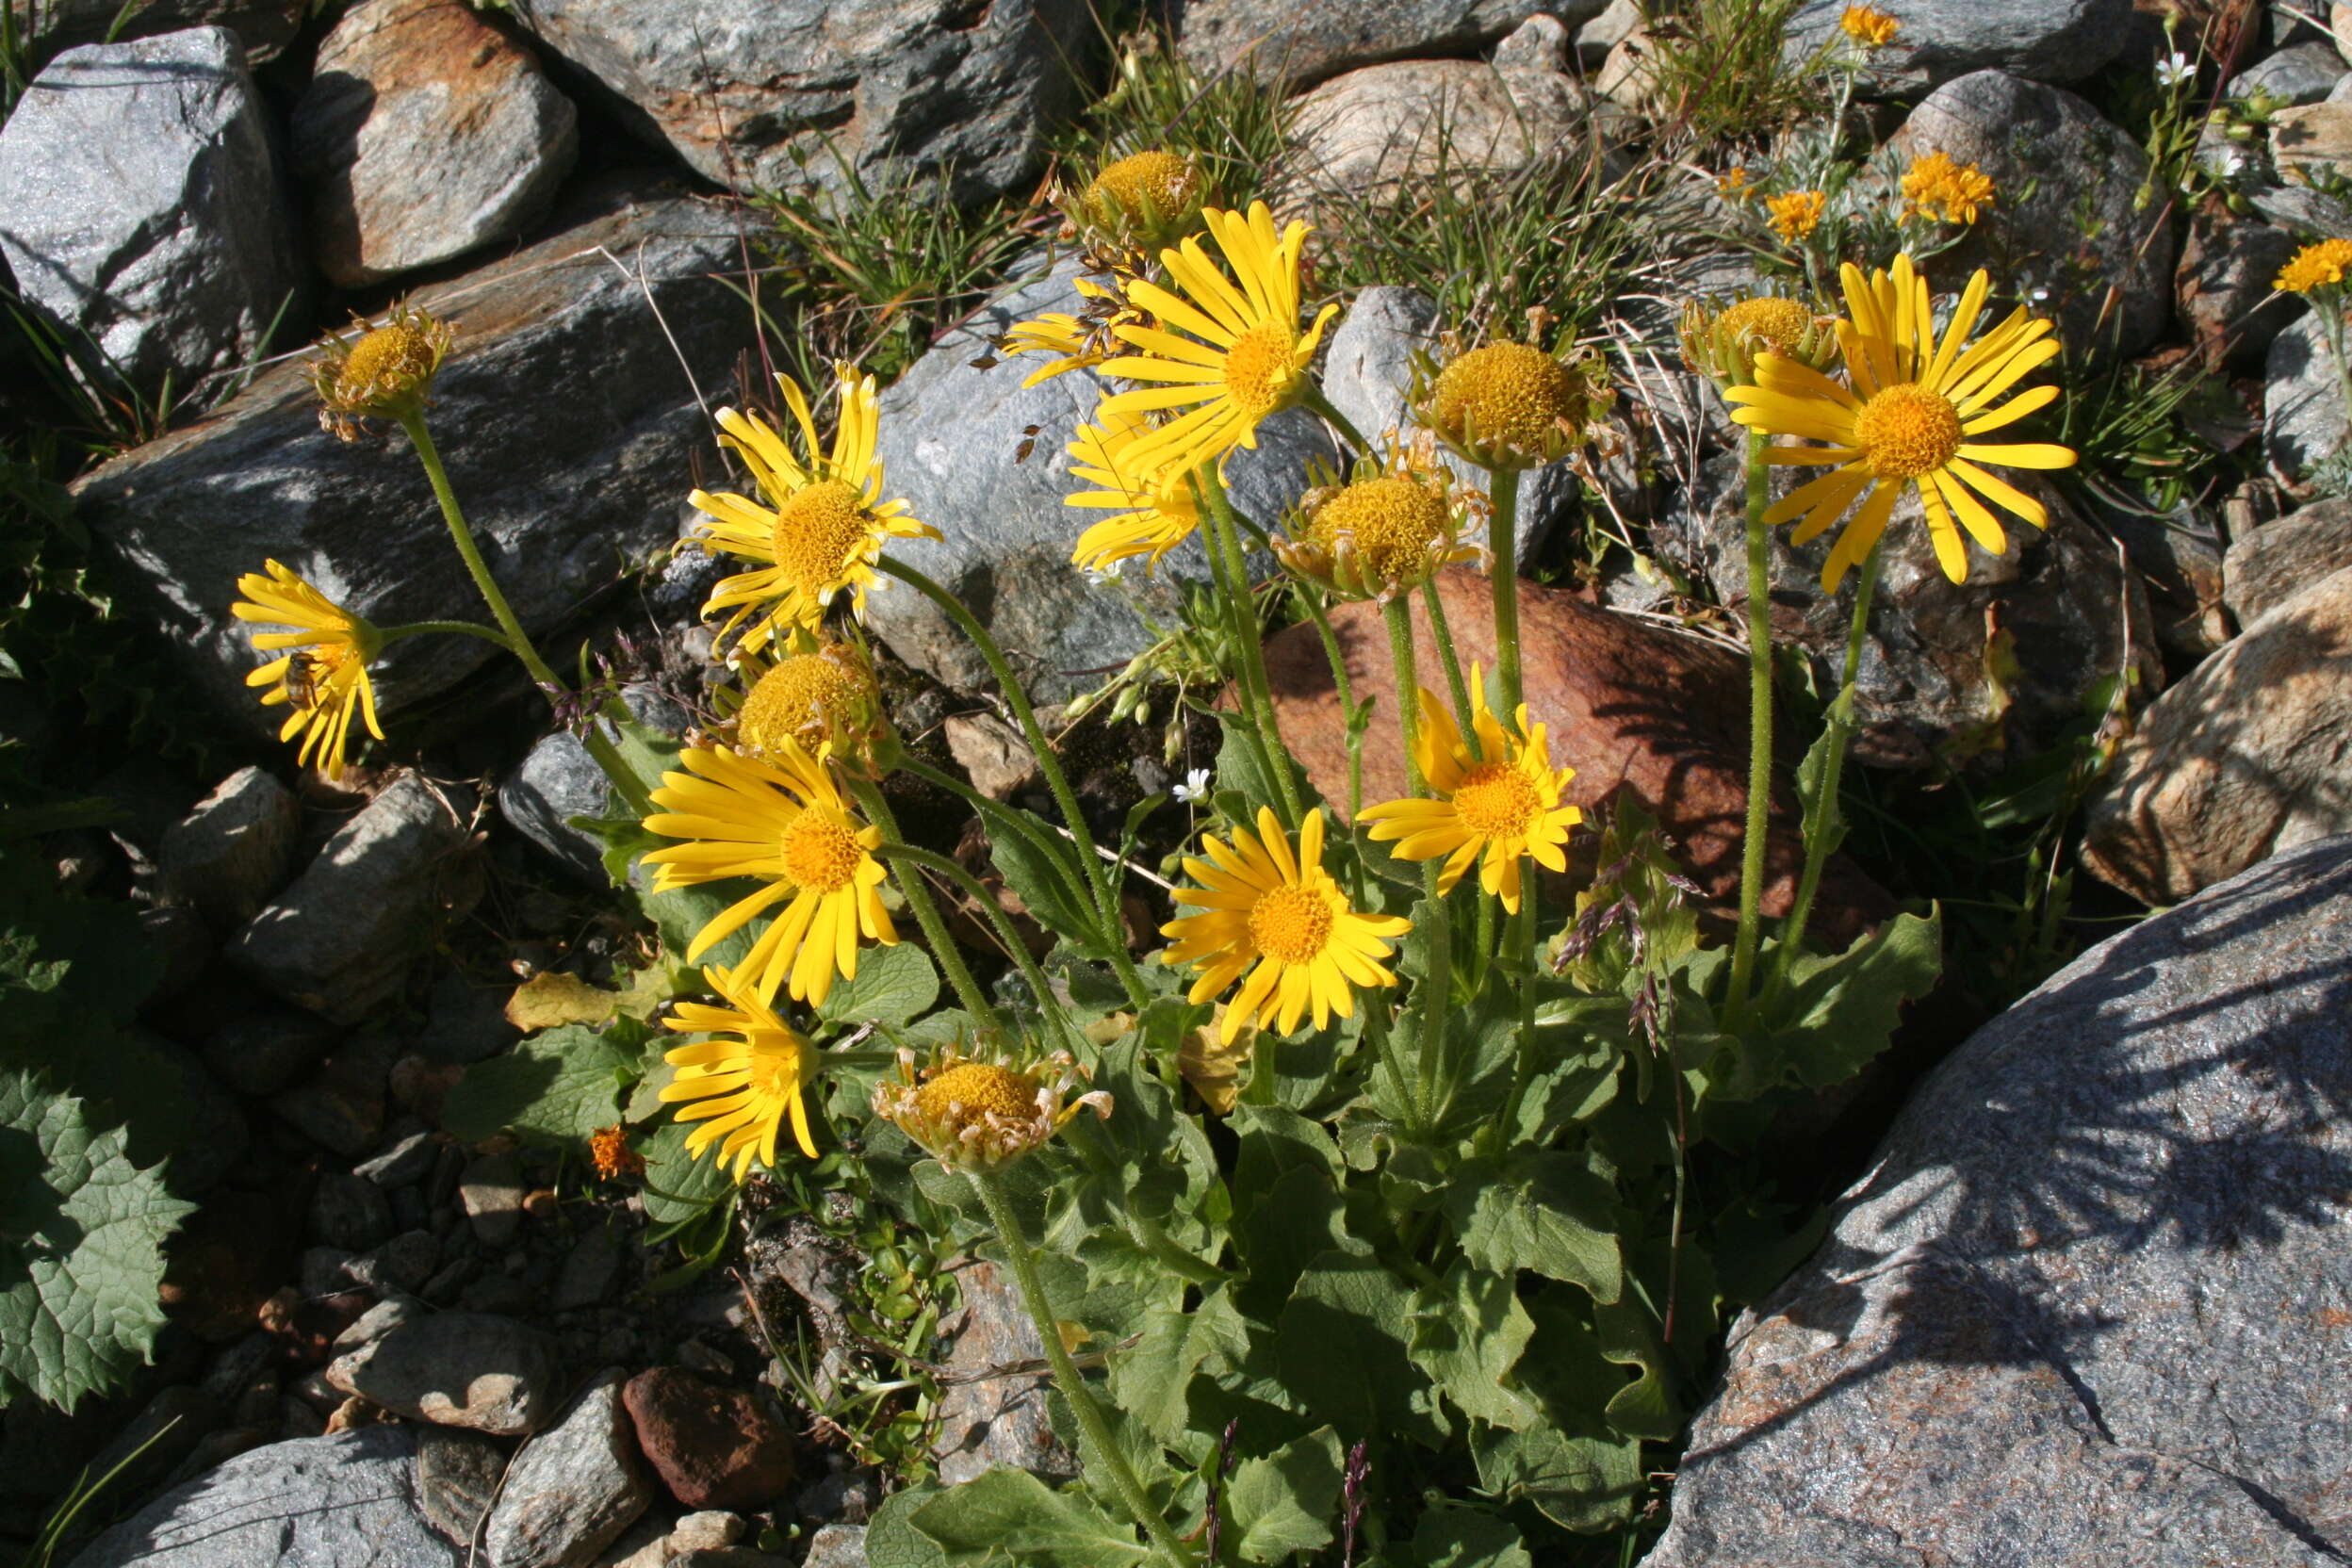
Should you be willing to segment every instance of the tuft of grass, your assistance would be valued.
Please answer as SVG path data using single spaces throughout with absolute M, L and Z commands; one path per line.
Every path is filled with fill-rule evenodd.
M 1783 47 L 1787 25 L 1805 0 L 1681 0 L 1651 22 L 1651 75 L 1659 121 L 1698 143 L 1748 142 L 1792 126 L 1829 106 L 1821 76 L 1813 60 L 1786 57 Z
M 1154 148 L 1187 157 L 1207 175 L 1221 204 L 1235 208 L 1270 194 L 1270 179 L 1282 155 L 1287 121 L 1285 103 L 1279 87 L 1244 73 L 1201 74 L 1184 61 L 1167 34 L 1147 29 L 1119 41 L 1116 74 L 1108 90 L 1062 134 L 1055 148 L 1058 160 L 1082 177 L 1105 162 L 1133 152 Z

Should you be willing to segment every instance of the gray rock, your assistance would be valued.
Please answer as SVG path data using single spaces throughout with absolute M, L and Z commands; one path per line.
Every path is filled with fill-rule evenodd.
M 601 1223 L 581 1236 L 565 1257 L 549 1299 L 549 1309 L 557 1312 L 593 1306 L 611 1296 L 629 1255 L 629 1243 L 617 1230 Z
M 1318 82 L 1352 67 L 1403 58 L 1468 54 L 1485 48 L 1519 26 L 1535 8 L 1525 0 L 1306 0 L 1305 5 L 1274 0 L 1192 0 L 1178 12 L 1181 52 L 1188 64 L 1207 74 L 1244 67 L 1266 80 L 1282 82 L 1294 90 Z M 1608 0 L 1565 0 L 1544 8 L 1571 32 L 1601 12 Z
M 2261 91 L 2294 106 L 2325 101 L 2347 74 L 2347 66 L 2342 56 L 2328 42 L 2313 41 L 2292 45 L 2270 55 L 2234 75 L 2227 90 L 2230 97 L 2243 99 Z
M 1288 105 L 1285 128 L 1297 180 L 1304 191 L 1335 190 L 1361 196 L 1389 188 L 1416 174 L 1514 172 L 1558 151 L 1577 132 L 1591 107 L 1581 86 L 1554 69 L 1493 66 L 1478 60 L 1402 60 L 1351 70 L 1320 85 Z
M 2045 299 L 2071 347 L 2099 363 L 2138 352 L 2157 338 L 2170 319 L 2174 237 L 2171 204 L 2153 201 L 2144 212 L 2133 205 L 2149 164 L 2138 145 L 2075 94 L 1994 71 L 1980 71 L 1950 82 L 1922 100 L 1889 142 L 1904 161 L 1936 151 L 1979 166 L 1995 185 L 1996 199 L 1956 246 L 1935 262 L 1935 275 L 1954 291 L 1975 267 L 1989 267 L 2008 292 Z
M 492 1439 L 462 1429 L 429 1427 L 419 1429 L 416 1446 L 417 1485 L 420 1508 L 433 1527 L 460 1547 L 470 1549 L 496 1497 L 510 1457 L 506 1448 Z
M 2280 180 L 2289 187 L 2331 184 L 2341 178 L 2342 168 L 2352 161 L 2352 103 L 2330 100 L 2278 111 L 2268 123 L 2271 163 Z
M 2302 480 L 2345 447 L 2347 420 L 2343 383 L 2317 320 L 2308 314 L 2280 332 L 2272 343 L 2265 363 L 2264 415 L 2265 455 L 2273 468 L 2292 479 Z
M 2225 602 L 2242 626 L 2250 624 L 2304 590 L 2352 564 L 2352 500 L 2331 498 L 2315 501 L 2288 515 L 2262 525 L 2232 541 L 2224 558 Z
M 231 776 L 163 835 L 158 856 L 158 871 L 166 896 L 191 903 L 220 929 L 231 929 L 250 920 L 289 876 L 301 821 L 300 802 L 273 776 L 251 765 Z
M 155 0 L 127 10 L 119 0 L 47 0 L 20 13 L 19 22 L 30 57 L 41 58 L 76 45 L 134 41 L 202 26 L 226 27 L 237 36 L 249 64 L 257 65 L 278 55 L 294 38 L 310 11 L 306 0 Z
M 1644 21 L 1641 0 L 1610 0 L 1606 8 L 1576 31 L 1575 40 L 1577 64 L 1588 73 L 1598 71 L 1610 51 Z
M 522 1204 L 526 1190 L 520 1158 L 511 1151 L 480 1155 L 466 1166 L 459 1185 L 459 1198 L 476 1238 L 489 1247 L 502 1247 L 512 1241 L 519 1230 L 523 1216 Z
M 721 1549 L 737 1544 L 750 1531 L 750 1522 L 739 1514 L 720 1510 L 708 1510 L 689 1513 L 679 1518 L 665 1539 L 665 1548 L 672 1556 L 690 1551 Z
M 311 253 L 321 270 L 339 287 L 357 287 L 448 260 L 490 242 L 517 237 L 542 218 L 577 155 L 576 110 L 542 74 L 531 54 L 466 8 L 435 0 L 365 0 L 346 12 L 321 43 L 311 80 L 294 109 L 289 137 L 293 164 L 309 188 Z
M 2058 1568 L 2321 1564 L 2352 1548 L 2341 1481 L 2352 1456 L 2352 1368 L 2328 1349 L 2352 1312 L 2352 1277 L 2341 1241 L 2352 1193 L 2352 1124 L 2337 1111 L 2352 1089 L 2352 840 L 2337 838 L 2274 859 L 2093 949 L 1972 1037 L 1916 1092 L 1815 1258 L 1734 1326 L 1724 1388 L 1696 1421 L 1674 1491 L 1673 1525 L 1645 1568 L 2029 1562 Z
M 818 1528 L 811 1537 L 802 1568 L 870 1568 L 865 1544 L 865 1526 L 828 1524 Z
M 504 1006 L 512 992 L 511 985 L 477 985 L 461 970 L 451 965 L 436 974 L 430 1000 L 426 1031 L 417 1043 L 420 1052 L 437 1061 L 463 1065 L 483 1060 L 507 1049 L 520 1033 L 504 1016 Z
M 463 912 L 447 907 L 450 890 L 467 883 L 450 875 L 449 860 L 467 843 L 463 821 L 441 795 L 419 776 L 408 774 L 382 792 L 335 834 L 301 876 L 228 943 L 228 957 L 282 999 L 340 1023 L 357 1023 L 400 988 L 411 964 L 425 949 L 442 917 Z
M 1883 91 L 1913 91 L 1988 68 L 2040 81 L 2064 83 L 2093 74 L 2115 57 L 2129 35 L 2132 0 L 1906 0 L 1903 5 L 1880 7 L 1897 17 L 1901 29 L 1892 43 L 1873 53 L 1870 76 Z M 1805 0 L 1788 24 L 1786 50 L 1800 58 L 1836 39 L 1846 0 Z
M 90 1461 L 87 1473 L 91 1477 L 107 1476 L 120 1497 L 134 1498 L 149 1492 L 192 1454 L 200 1443 L 222 1424 L 227 1413 L 219 1399 L 198 1387 L 180 1385 L 162 1390 Z
M 284 1008 L 238 1019 L 204 1041 L 202 1054 L 206 1068 L 236 1093 L 257 1097 L 270 1096 L 292 1086 L 341 1037 L 342 1031 L 313 1015 Z
M 500 784 L 496 798 L 501 816 L 590 886 L 604 887 L 611 885 L 601 858 L 605 844 L 594 835 L 570 825 L 575 817 L 603 818 L 612 815 L 617 807 L 608 779 L 578 735 L 560 729 L 537 742 L 513 775 Z M 684 732 L 691 717 L 652 685 L 633 682 L 622 694 L 633 716 L 662 733 L 675 738 Z
M 421 1292 L 436 1271 L 441 1259 L 441 1243 L 429 1230 L 416 1229 L 403 1232 L 354 1259 L 346 1267 L 347 1274 L 358 1284 L 376 1291 Z
M 604 1372 L 579 1396 L 557 1422 L 525 1446 L 511 1466 L 483 1532 L 484 1560 L 489 1568 L 581 1568 L 644 1512 L 654 1498 L 654 1486 L 639 1455 L 620 1389 L 628 1374 L 616 1368 Z
M 661 200 L 587 222 L 459 279 L 416 291 L 416 303 L 454 319 L 461 335 L 435 384 L 433 418 L 443 457 L 489 563 L 528 630 L 537 635 L 572 616 L 615 580 L 615 564 L 669 544 L 677 506 L 691 480 L 690 456 L 710 439 L 688 371 L 710 389 L 721 385 L 750 333 L 741 303 L 710 275 L 736 266 L 736 225 L 694 202 Z M 270 368 L 211 418 L 116 457 L 76 483 L 78 514 L 122 564 L 119 615 L 160 631 L 201 687 L 252 731 L 274 737 L 276 727 L 243 681 L 257 661 L 244 627 L 226 614 L 237 577 L 272 557 L 305 575 L 338 604 L 386 624 L 482 612 L 424 478 L 401 438 L 348 445 L 322 432 L 302 363 Z M 501 654 L 475 638 L 416 637 L 391 646 L 379 664 L 379 710 L 388 718 Z
M 376 1145 L 384 1126 L 386 1091 L 396 1046 L 382 1035 L 363 1034 L 346 1039 L 308 1080 L 270 1100 L 270 1109 L 282 1119 L 307 1137 L 346 1159 L 357 1159 Z
M 1075 102 L 1070 51 L 1083 50 L 1092 25 L 1080 0 L 1006 0 L 948 13 L 927 0 L 867 0 L 851 11 L 815 0 L 519 0 L 514 12 L 539 38 L 624 102 L 631 126 L 712 181 L 741 188 L 841 188 L 844 162 L 871 186 L 907 177 L 947 177 L 960 199 L 1012 190 L 1042 165 L 1051 123 Z
M 141 940 L 154 949 L 161 960 L 160 974 L 145 1004 L 151 1007 L 183 997 L 204 974 L 216 949 L 211 931 L 204 918 L 190 906 L 169 904 L 139 909 L 136 919 L 142 934 Z
M 561 1372 L 555 1342 L 545 1333 L 507 1318 L 474 1313 L 443 1313 L 420 1316 L 357 1348 L 338 1355 L 325 1370 L 333 1386 L 412 1419 L 473 1429 L 496 1436 L 520 1436 L 541 1429 L 555 1411 Z
M 977 1259 L 956 1271 L 963 1305 L 942 1324 L 941 1331 L 952 1340 L 946 1366 L 972 1380 L 956 1380 L 943 1388 L 938 1407 L 935 1446 L 939 1481 L 956 1486 L 1000 1464 L 1056 1477 L 1077 1474 L 1075 1459 L 1055 1441 L 1045 1402 L 1050 1380 L 1042 1376 L 972 1377 L 997 1366 L 1041 1360 L 1044 1349 L 1010 1280 L 992 1263 Z
M 428 1315 L 422 1304 L 410 1298 L 395 1294 L 387 1297 L 368 1309 L 335 1336 L 331 1345 L 332 1352 L 337 1357 L 376 1343 L 395 1331 Z
M 2260 369 L 2273 341 L 2302 307 L 2293 296 L 2278 296 L 2271 284 L 2299 246 L 2293 233 L 2258 221 L 2215 220 L 2201 214 L 2195 216 L 2175 273 L 2175 301 L 2181 322 L 2206 353 L 2208 364 L 2242 371 Z
M 429 1527 L 417 1504 L 414 1431 L 384 1425 L 335 1436 L 274 1444 L 246 1452 L 167 1494 L 98 1538 L 72 1561 L 71 1568 L 242 1568 L 264 1563 L 300 1564 L 306 1568 L 460 1568 L 464 1557 Z
M 995 356 L 992 342 L 1018 321 L 1078 305 L 1067 266 L 1001 294 L 944 337 L 881 397 L 878 453 L 886 466 L 886 496 L 906 498 L 913 516 L 940 530 L 944 539 L 895 541 L 891 551 L 958 596 L 988 628 L 1037 701 L 1054 701 L 1100 683 L 1099 670 L 1123 662 L 1149 645 L 1142 624 L 1120 593 L 1089 582 L 1069 559 L 1084 527 L 1108 514 L 1064 505 L 1071 485 L 1065 450 L 1078 424 L 1090 420 L 1102 388 L 1089 371 L 1076 369 L 1022 390 L 1035 359 Z M 989 684 L 985 663 L 941 612 L 913 590 L 892 583 L 869 596 L 870 625 L 899 657 L 957 691 L 972 692 Z M 1226 470 L 1237 508 L 1269 525 L 1304 484 L 1307 458 L 1334 456 L 1329 441 L 1304 411 L 1291 410 L 1262 424 L 1256 451 L 1237 451 Z M 1165 620 L 1177 613 L 1177 582 L 1208 579 L 1207 561 L 1197 538 L 1170 552 L 1154 580 L 1131 562 L 1125 579 Z
M 1544 11 L 1531 14 L 1495 45 L 1488 61 L 1498 73 L 1518 71 L 1565 73 L 1571 69 L 1576 31 L 1558 18 Z
M 421 1130 L 403 1135 L 378 1154 L 353 1168 L 353 1175 L 364 1178 L 386 1192 L 417 1183 L 430 1173 L 438 1156 L 439 1145 L 430 1133 Z
M 309 1216 L 309 1232 L 316 1241 L 355 1252 L 365 1251 L 387 1240 L 393 1224 L 389 1202 L 382 1187 L 359 1175 L 329 1171 L 321 1176 L 313 1191 Z
M 265 352 L 281 310 L 299 332 L 304 287 L 290 219 L 277 181 L 268 122 L 237 35 L 219 27 L 196 27 L 163 37 L 71 49 L 52 61 L 29 86 L 0 135 L 0 251 L 26 303 L 73 333 L 88 335 L 107 363 L 94 368 L 152 394 L 167 380 L 184 396 L 208 372 L 235 368 Z
M 2238 638 L 2151 705 L 2117 755 L 2086 816 L 2082 860 L 2099 876 L 2150 904 L 2169 904 L 2234 874 L 2259 860 L 2319 838 L 2352 832 L 2352 679 L 2346 679 L 2344 648 L 2352 645 L 2352 566 L 2304 589 L 2245 628 Z

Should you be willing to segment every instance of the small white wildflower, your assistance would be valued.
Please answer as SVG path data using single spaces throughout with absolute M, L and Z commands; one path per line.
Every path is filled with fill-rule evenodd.
M 1102 564 L 1085 567 L 1085 573 L 1090 583 L 1097 585 L 1106 585 L 1119 580 L 1124 562 L 1114 560 Z
M 1174 799 L 1179 802 L 1190 803 L 1204 797 L 1208 791 L 1211 777 L 1210 770 L 1206 768 L 1196 768 L 1189 771 L 1184 781 L 1174 786 L 1172 792 Z
M 2175 50 L 2156 64 L 2154 69 L 2157 81 L 2163 87 L 2170 89 L 2192 77 L 2196 71 L 2195 63 L 2187 54 Z

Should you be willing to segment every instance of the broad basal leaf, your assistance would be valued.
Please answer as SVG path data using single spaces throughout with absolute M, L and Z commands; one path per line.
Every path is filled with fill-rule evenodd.
M 866 947 L 859 952 L 857 975 L 837 980 L 817 1015 L 829 1021 L 853 1025 L 871 1023 L 883 1028 L 901 1028 L 936 1003 L 940 989 L 938 975 L 928 956 L 911 942 L 902 941 L 891 947 Z
M 1144 1562 L 1150 1555 L 1134 1527 L 1111 1517 L 1074 1485 L 1057 1492 L 1028 1472 L 1000 1467 L 934 1496 L 911 1512 L 908 1523 L 939 1546 L 943 1562 L 954 1568 L 1114 1568 Z
M 575 1025 L 545 1031 L 520 1042 L 509 1054 L 472 1065 L 446 1098 L 442 1127 L 463 1142 L 480 1142 L 505 1131 L 557 1144 L 576 1140 L 620 1120 L 619 1095 L 625 1078 L 634 1075 L 640 1057 L 590 1028 Z
M 1239 1562 L 1267 1564 L 1289 1562 L 1296 1553 L 1316 1551 L 1329 1544 L 1342 1493 L 1342 1446 L 1331 1428 L 1323 1427 L 1262 1458 L 1244 1460 L 1236 1465 L 1224 1492 L 1223 1510 L 1233 1554 Z
M 1501 1160 L 1465 1163 L 1447 1196 L 1446 1208 L 1466 1256 L 1484 1269 L 1505 1274 L 1522 1268 L 1585 1287 L 1596 1300 L 1615 1300 L 1623 1289 L 1623 1263 L 1616 1233 L 1614 1185 L 1581 1152 L 1539 1151 L 1515 1154 Z

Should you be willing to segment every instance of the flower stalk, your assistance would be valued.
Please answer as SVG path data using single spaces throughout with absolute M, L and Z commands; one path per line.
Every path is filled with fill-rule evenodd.
M 1772 689 L 1769 564 L 1770 533 L 1765 518 L 1769 494 L 1769 469 L 1763 457 L 1768 436 L 1752 429 L 1747 439 L 1746 534 L 1748 586 L 1746 612 L 1750 672 L 1750 756 L 1738 925 L 1723 1014 L 1727 1028 L 1738 1029 L 1750 994 L 1760 933 L 1760 904 L 1765 870 L 1772 755 Z
M 1416 1047 L 1417 1108 L 1424 1125 L 1434 1124 L 1438 1057 L 1443 1044 L 1443 1023 L 1451 988 L 1451 932 L 1446 900 L 1438 888 L 1441 866 L 1434 859 L 1422 861 L 1423 900 L 1429 912 L 1428 928 L 1429 972 L 1418 981 Z M 1391 646 L 1395 683 L 1398 694 L 1397 715 L 1412 796 L 1424 799 L 1430 792 L 1419 762 L 1419 685 L 1408 599 L 1398 596 L 1383 605 L 1383 617 Z

